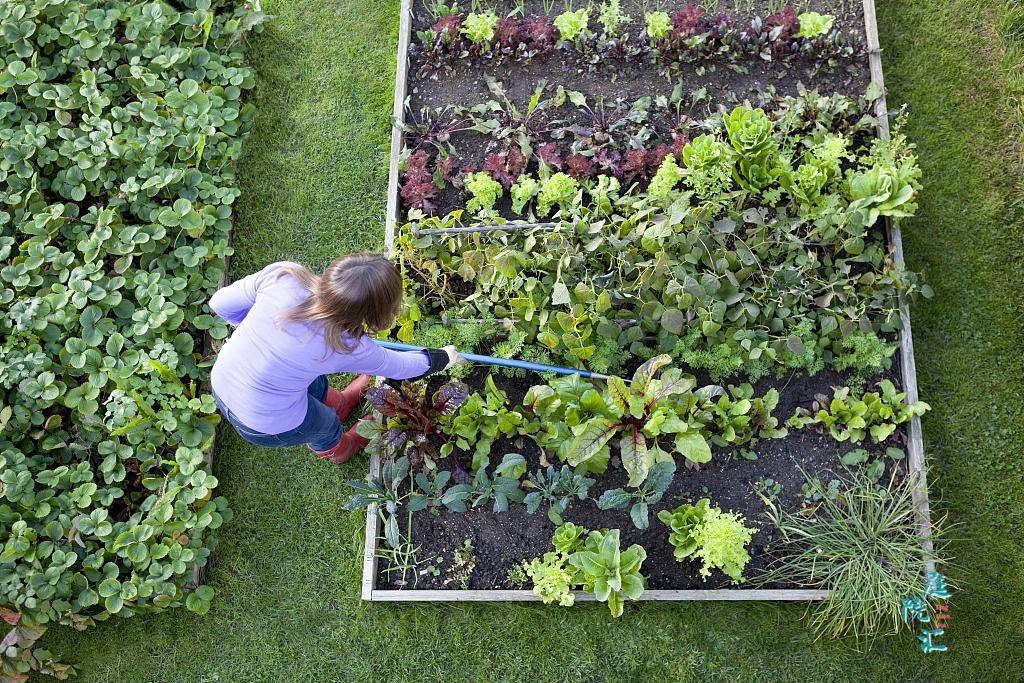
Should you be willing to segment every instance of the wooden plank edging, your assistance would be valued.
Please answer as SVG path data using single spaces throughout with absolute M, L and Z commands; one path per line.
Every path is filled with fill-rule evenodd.
M 919 416 L 915 415 L 910 419 L 908 445 L 908 468 L 916 476 L 912 493 L 917 513 L 918 530 L 927 556 L 925 568 L 928 573 L 934 570 L 932 528 L 927 483 L 926 459 L 924 449 L 922 424 Z M 880 45 L 874 0 L 863 0 L 866 34 L 871 81 L 879 88 L 881 95 L 875 102 L 878 136 L 882 139 L 889 139 L 890 132 Z M 909 308 L 903 293 L 898 292 L 901 324 L 900 339 L 900 359 L 902 380 L 907 403 L 916 403 L 919 399 L 913 341 Z M 886 222 L 895 263 L 904 266 L 904 253 L 900 227 L 887 217 Z

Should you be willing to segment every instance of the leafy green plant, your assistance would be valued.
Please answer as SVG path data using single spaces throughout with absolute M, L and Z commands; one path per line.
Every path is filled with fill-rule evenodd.
M 706 203 L 715 204 L 725 192 L 730 189 L 732 181 L 732 161 L 723 143 L 714 135 L 700 135 L 683 148 L 682 160 L 688 172 L 685 179 L 687 183 L 693 190 L 696 196 Z
M 832 28 L 834 21 L 833 15 L 825 15 L 815 12 L 804 12 L 798 16 L 799 24 L 799 29 L 797 36 L 802 38 L 813 39 L 827 34 Z
M 538 213 L 543 216 L 547 216 L 555 206 L 565 210 L 570 208 L 577 197 L 580 188 L 577 180 L 562 172 L 557 172 L 542 180 L 537 202 Z
M 651 469 L 647 478 L 637 487 L 633 489 L 616 488 L 605 491 L 597 501 L 598 508 L 602 510 L 630 508 L 630 517 L 636 527 L 641 530 L 647 529 L 649 525 L 649 511 L 652 506 L 660 502 L 671 483 L 675 474 L 676 466 L 674 460 L 656 462 Z
M 606 35 L 611 36 L 617 34 L 620 27 L 630 22 L 631 18 L 622 12 L 620 0 L 604 0 L 601 4 L 599 10 L 598 20 L 604 29 Z
M 670 527 L 669 542 L 675 547 L 674 555 L 679 562 L 690 557 L 700 560 L 702 564 L 700 572 L 705 579 L 709 577 L 712 569 L 720 569 L 735 582 L 744 582 L 742 572 L 750 557 L 746 548 L 756 530 L 745 526 L 743 517 L 735 513 L 723 513 L 718 507 L 710 507 L 710 499 L 702 499 L 695 505 L 683 504 L 671 512 L 664 510 L 659 513 L 659 519 Z
M 684 504 L 678 507 L 673 511 L 663 510 L 658 513 L 658 519 L 670 527 L 669 540 L 674 549 L 673 554 L 678 561 L 682 561 L 692 555 L 698 549 L 697 530 L 710 509 L 710 499 L 700 499 L 696 504 Z
M 568 10 L 559 15 L 555 18 L 553 23 L 558 30 L 562 40 L 569 41 L 573 41 L 587 35 L 587 29 L 589 21 L 590 8 L 583 8 L 575 11 Z
M 464 383 L 452 381 L 438 388 L 428 401 L 426 382 L 403 382 L 398 389 L 386 384 L 368 389 L 366 399 L 379 414 L 380 420 L 362 420 L 357 427 L 358 433 L 371 441 L 366 450 L 388 457 L 404 454 L 408 455 L 410 464 L 417 469 L 427 466 L 432 469 L 436 466 L 435 459 L 450 454 L 450 448 L 443 454 L 433 445 L 431 437 L 440 434 L 440 420 L 455 414 L 468 398 L 468 388 Z
M 877 138 L 873 141 L 863 169 L 847 171 L 846 192 L 851 201 L 849 211 L 860 219 L 862 225 L 870 227 L 882 216 L 897 218 L 912 216 L 917 211 L 916 194 L 921 188 L 920 181 L 921 171 L 918 165 L 913 145 L 908 142 L 902 128 L 904 118 L 902 114 L 895 119 L 890 137 L 886 139 Z
M 503 187 L 487 173 L 482 171 L 466 175 L 464 182 L 464 187 L 471 196 L 467 203 L 467 210 L 483 218 L 495 216 L 494 206 L 503 193 Z
M 925 549 L 921 541 L 914 497 L 915 476 L 892 480 L 884 487 L 876 485 L 861 473 L 842 479 L 833 496 L 823 496 L 813 508 L 785 509 L 767 498 L 768 516 L 783 538 L 773 547 L 774 561 L 769 571 L 757 579 L 762 584 L 781 581 L 809 588 L 829 591 L 829 596 L 812 615 L 811 622 L 819 636 L 867 638 L 898 632 L 902 628 L 901 607 L 903 598 L 925 592 L 925 563 L 941 561 L 942 550 Z M 932 538 L 937 548 L 941 540 L 941 529 L 933 519 Z M 824 489 L 819 479 L 807 478 L 810 489 Z
M 556 603 L 562 606 L 573 606 L 575 597 L 572 590 L 576 573 L 574 569 L 567 564 L 567 556 L 556 552 L 548 552 L 541 558 L 536 558 L 522 565 L 527 578 L 533 582 L 533 592 L 540 597 L 544 604 Z
M 537 513 L 541 505 L 546 505 L 548 518 L 555 524 L 563 524 L 562 515 L 567 511 L 573 497 L 582 500 L 587 498 L 590 487 L 594 484 L 595 480 L 573 472 L 569 466 L 563 465 L 561 470 L 549 465 L 545 470 L 538 470 L 528 477 L 523 486 L 530 490 L 525 496 L 523 501 L 529 514 Z
M 523 502 L 526 494 L 520 487 L 520 472 L 525 472 L 526 462 L 522 455 L 515 453 L 509 453 L 504 456 L 502 461 L 495 469 L 493 477 L 488 476 L 486 463 L 477 469 L 472 485 L 471 494 L 469 500 L 472 507 L 479 507 L 489 501 L 493 501 L 492 511 L 496 513 L 507 512 L 510 502 Z
M 641 546 L 634 544 L 624 551 L 620 549 L 620 533 L 618 529 L 606 531 L 590 531 L 583 548 L 568 556 L 568 564 L 577 570 L 576 580 L 581 583 L 584 591 L 592 593 L 598 601 L 607 603 L 613 617 L 621 617 L 625 599 L 636 600 L 644 593 L 645 581 L 640 571 L 642 564 L 646 558 L 646 552 Z
M 738 185 L 750 191 L 764 191 L 775 181 L 772 173 L 776 160 L 776 144 L 771 121 L 762 109 L 739 106 L 723 118 L 728 139 L 736 159 L 733 169 L 733 176 Z
M 660 165 L 648 188 L 648 195 L 658 203 L 664 205 L 670 204 L 678 195 L 675 189 L 684 176 L 683 170 L 679 167 L 673 154 L 668 154 Z
M 512 202 L 512 211 L 518 215 L 522 215 L 526 206 L 540 191 L 541 187 L 540 182 L 530 175 L 524 174 L 519 176 L 517 180 L 511 187 L 509 191 Z
M 770 390 L 764 397 L 754 398 L 750 385 L 724 389 L 713 385 L 694 390 L 695 379 L 674 368 L 665 369 L 658 378 L 654 376 L 671 361 L 666 354 L 649 360 L 639 367 L 630 384 L 615 376 L 608 380 L 605 392 L 600 392 L 577 377 L 554 379 L 549 384 L 532 387 L 523 402 L 540 420 L 540 431 L 534 436 L 540 444 L 555 446 L 560 457 L 571 465 L 599 473 L 605 471 L 610 457 L 610 444 L 617 436 L 622 465 L 630 475 L 629 486 L 637 486 L 645 480 L 655 462 L 672 459 L 672 452 L 677 453 L 694 465 L 708 462 L 711 458 L 710 441 L 723 445 L 742 444 L 757 438 L 779 438 L 787 432 L 771 414 L 778 401 L 778 393 Z
M 671 19 L 666 12 L 658 11 L 653 12 L 647 12 L 645 15 L 645 29 L 649 37 L 654 40 L 660 40 L 665 38 L 669 33 L 672 28 L 672 24 Z
M 891 380 L 882 380 L 878 385 L 882 392 L 866 392 L 858 395 L 848 387 L 834 388 L 831 401 L 823 395 L 818 395 L 811 409 L 798 408 L 797 412 L 790 420 L 789 424 L 797 428 L 818 425 L 828 429 L 835 440 L 856 443 L 862 440 L 869 434 L 875 443 L 884 441 L 895 432 L 897 426 L 908 421 L 914 416 L 924 414 L 931 407 L 921 400 L 913 404 L 906 403 L 906 393 L 897 391 Z
M 492 12 L 487 12 L 479 13 L 473 12 L 466 15 L 462 22 L 461 33 L 474 43 L 488 43 L 493 40 L 498 21 L 498 17 Z
M 891 359 L 898 347 L 894 344 L 886 341 L 874 333 L 856 333 L 843 338 L 839 344 L 843 351 L 836 355 L 833 366 L 838 371 L 852 370 L 851 384 L 862 385 L 872 377 L 890 368 L 892 363 Z
M 342 508 L 349 511 L 365 508 L 371 505 L 376 505 L 383 519 L 384 537 L 391 549 L 398 549 L 401 543 L 397 515 L 399 508 L 406 500 L 406 496 L 401 490 L 402 485 L 410 475 L 410 462 L 407 456 L 401 456 L 392 460 L 383 461 L 380 475 L 376 477 L 368 474 L 365 480 L 351 480 L 346 482 L 353 494 L 342 504 Z M 410 498 L 409 511 L 413 512 L 425 508 L 427 504 L 427 499 L 415 496 Z
M 593 594 L 598 601 L 607 602 L 613 617 L 621 616 L 625 599 L 638 600 L 645 588 L 645 581 L 639 570 L 647 555 L 642 547 L 635 544 L 623 552 L 620 548 L 619 530 L 590 531 L 571 523 L 565 523 L 555 530 L 552 542 L 556 550 L 522 565 L 533 583 L 533 589 L 545 604 L 557 603 L 563 606 L 574 605 L 573 588 L 577 586 Z
M 443 433 L 455 437 L 454 442 L 449 441 L 439 450 L 442 456 L 448 456 L 455 446 L 464 450 L 473 450 L 473 471 L 478 470 L 488 457 L 495 440 L 503 436 L 507 437 L 529 432 L 526 416 L 519 411 L 509 409 L 507 395 L 495 385 L 493 376 L 488 375 L 485 381 L 484 394 L 471 393 L 456 414 L 440 418 L 440 428 Z
M 888 447 L 883 453 L 876 454 L 862 448 L 855 449 L 847 452 L 839 459 L 845 467 L 862 467 L 864 476 L 869 480 L 875 483 L 880 481 L 885 471 L 886 457 L 896 462 L 903 460 L 906 456 L 905 450 L 897 447 Z
M 181 606 L 202 614 L 209 609 L 214 589 L 195 585 L 214 545 L 213 531 L 231 519 L 231 512 L 203 458 L 218 420 L 212 398 L 198 388 L 209 375 L 202 353 L 202 337 L 226 338 L 229 327 L 205 306 L 224 272 L 243 140 L 253 126 L 253 107 L 245 99 L 255 80 L 244 60 L 242 35 L 264 18 L 250 7 L 203 3 L 155 5 L 114 0 L 99 7 L 58 0 L 46 3 L 0 3 L 0 147 L 0 425 L 0 611 L 17 614 L 17 624 L 5 642 L 5 674 L 21 676 L 35 667 L 66 674 L 67 668 L 33 643 L 50 624 L 84 628 L 111 617 L 129 617 Z M 171 370 L 172 382 L 151 361 Z

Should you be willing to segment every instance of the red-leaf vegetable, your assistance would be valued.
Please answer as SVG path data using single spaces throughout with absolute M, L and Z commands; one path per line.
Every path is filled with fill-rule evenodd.
M 627 151 L 625 161 L 620 171 L 620 179 L 627 185 L 638 180 L 645 180 L 649 178 L 647 157 L 649 153 L 643 149 L 631 149 Z
M 682 9 L 672 14 L 673 27 L 672 38 L 686 38 L 706 32 L 707 28 L 707 21 L 704 19 L 705 11 L 702 7 L 695 6 L 692 4 L 688 4 Z
M 566 162 L 567 173 L 574 178 L 578 180 L 585 180 L 593 177 L 596 173 L 596 167 L 593 161 L 588 157 L 577 154 L 570 154 Z
M 791 40 L 800 29 L 799 17 L 791 5 L 785 5 L 780 13 L 770 15 L 764 19 L 764 25 L 766 29 L 780 28 L 779 40 Z
M 454 415 L 467 399 L 469 391 L 465 383 L 453 381 L 440 387 L 428 401 L 425 383 L 403 382 L 398 390 L 388 384 L 372 388 L 366 392 L 366 399 L 374 409 L 384 417 L 380 425 L 379 446 L 385 455 L 396 456 L 405 453 L 413 467 L 421 467 L 426 460 L 438 457 L 438 451 L 431 442 L 431 438 L 439 435 L 437 422 L 440 417 Z
M 484 160 L 483 170 L 490 172 L 493 178 L 498 181 L 507 189 L 511 187 L 519 176 L 525 169 L 528 160 L 518 146 L 513 145 L 504 151 L 488 155 Z
M 647 162 L 648 166 L 647 173 L 647 177 L 652 177 L 665 159 L 669 154 L 673 153 L 673 149 L 668 145 L 663 143 L 648 152 L 647 157 Z
M 537 153 L 538 158 L 544 163 L 557 169 L 561 169 L 563 162 L 556 143 L 545 143 L 538 148 Z
M 432 174 L 427 168 L 430 158 L 425 150 L 418 150 L 406 160 L 406 167 L 401 190 L 401 196 L 407 207 L 421 210 L 428 214 L 433 212 L 436 208 L 435 201 L 439 193 L 439 189 L 436 184 Z
M 557 41 L 557 31 L 551 19 L 546 16 L 536 16 L 531 18 L 524 20 L 523 25 L 528 38 L 527 45 L 530 50 L 542 53 L 547 53 L 553 51 Z
M 435 173 L 448 183 L 455 184 L 457 177 L 461 176 L 459 169 L 459 159 L 453 155 L 447 154 L 438 157 L 435 161 Z
M 439 18 L 434 24 L 432 28 L 436 41 L 446 32 L 445 40 L 450 42 L 461 41 L 461 30 L 462 20 L 460 14 L 451 14 Z
M 515 52 L 524 41 L 526 37 L 525 31 L 522 22 L 514 18 L 507 17 L 499 19 L 495 31 L 495 37 L 501 49 L 507 52 Z
M 621 153 L 613 149 L 606 147 L 602 147 L 597 153 L 594 158 L 596 169 L 595 173 L 599 172 L 608 175 L 618 176 L 621 172 L 622 164 L 622 157 Z

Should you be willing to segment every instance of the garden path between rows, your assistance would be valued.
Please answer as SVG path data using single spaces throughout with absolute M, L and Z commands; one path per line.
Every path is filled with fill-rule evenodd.
M 998 29 L 1004 12 L 1001 0 L 880 0 L 878 10 L 890 103 L 908 102 L 912 116 L 908 133 L 918 143 L 925 183 L 919 215 L 903 232 L 910 266 L 925 273 L 937 296 L 912 311 L 921 394 L 934 408 L 924 419 L 935 511 L 955 518 L 957 566 L 948 572 L 963 588 L 954 599 L 947 654 L 920 655 L 909 634 L 879 642 L 860 653 L 839 642 L 814 642 L 799 605 L 698 603 L 628 605 L 624 617 L 612 622 L 601 604 L 566 609 L 520 604 L 381 605 L 359 601 L 363 514 L 343 512 L 344 480 L 364 476 L 364 459 L 337 468 L 298 449 L 262 452 L 224 430 L 214 470 L 237 515 L 221 532 L 208 580 L 219 595 L 204 618 L 182 611 L 102 624 L 84 633 L 52 628 L 43 644 L 80 666 L 79 681 L 214 681 L 757 680 L 1018 680 L 1024 661 L 1024 630 L 1020 617 L 1024 591 L 1024 392 L 1024 297 L 1019 143 L 1013 141 L 1008 82 L 1000 66 L 1008 49 Z M 345 251 L 381 248 L 398 0 L 263 0 L 275 20 L 251 40 L 249 58 L 258 71 L 256 130 L 246 146 L 232 276 L 239 277 L 275 260 L 290 259 L 320 267 Z

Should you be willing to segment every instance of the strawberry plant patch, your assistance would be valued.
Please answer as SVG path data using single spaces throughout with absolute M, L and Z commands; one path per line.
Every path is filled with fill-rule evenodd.
M 65 675 L 68 670 L 32 645 L 50 624 L 84 628 L 102 620 L 183 607 L 201 614 L 208 610 L 214 589 L 196 584 L 215 544 L 211 532 L 230 519 L 231 512 L 205 459 L 219 420 L 212 397 L 202 389 L 208 366 L 203 339 L 226 337 L 227 329 L 204 305 L 224 274 L 237 189 L 235 169 L 254 116 L 246 97 L 254 78 L 242 55 L 243 36 L 263 19 L 257 8 L 203 0 L 180 3 L 112 2 L 94 7 L 72 2 L 12 2 L 0 7 L 5 42 L 0 54 L 0 301 L 0 606 L 14 629 L 5 644 L 3 674 L 17 680 L 33 667 Z
M 899 492 L 899 522 L 887 530 L 921 583 L 933 562 L 919 417 L 929 406 L 917 399 L 907 302 L 932 292 L 903 266 L 898 221 L 915 213 L 922 180 L 913 144 L 900 131 L 901 113 L 890 126 L 880 71 L 872 4 L 810 3 L 802 9 L 758 3 L 697 7 L 609 1 L 563 11 L 532 3 L 495 7 L 407 3 L 410 51 L 400 56 L 387 239 L 406 277 L 406 305 L 392 334 L 400 341 L 582 369 L 612 376 L 604 381 L 481 367 L 457 368 L 425 387 L 394 388 L 413 402 L 439 401 L 448 412 L 414 436 L 393 404 L 375 404 L 380 420 L 364 429 L 373 454 L 368 481 L 355 483 L 350 507 L 369 506 L 363 596 L 372 600 L 536 600 L 566 606 L 581 598 L 605 603 L 615 618 L 632 599 L 849 599 L 850 593 L 787 571 L 779 520 L 809 518 L 836 500 L 878 500 L 862 489 Z M 892 586 L 905 576 L 878 579 Z

